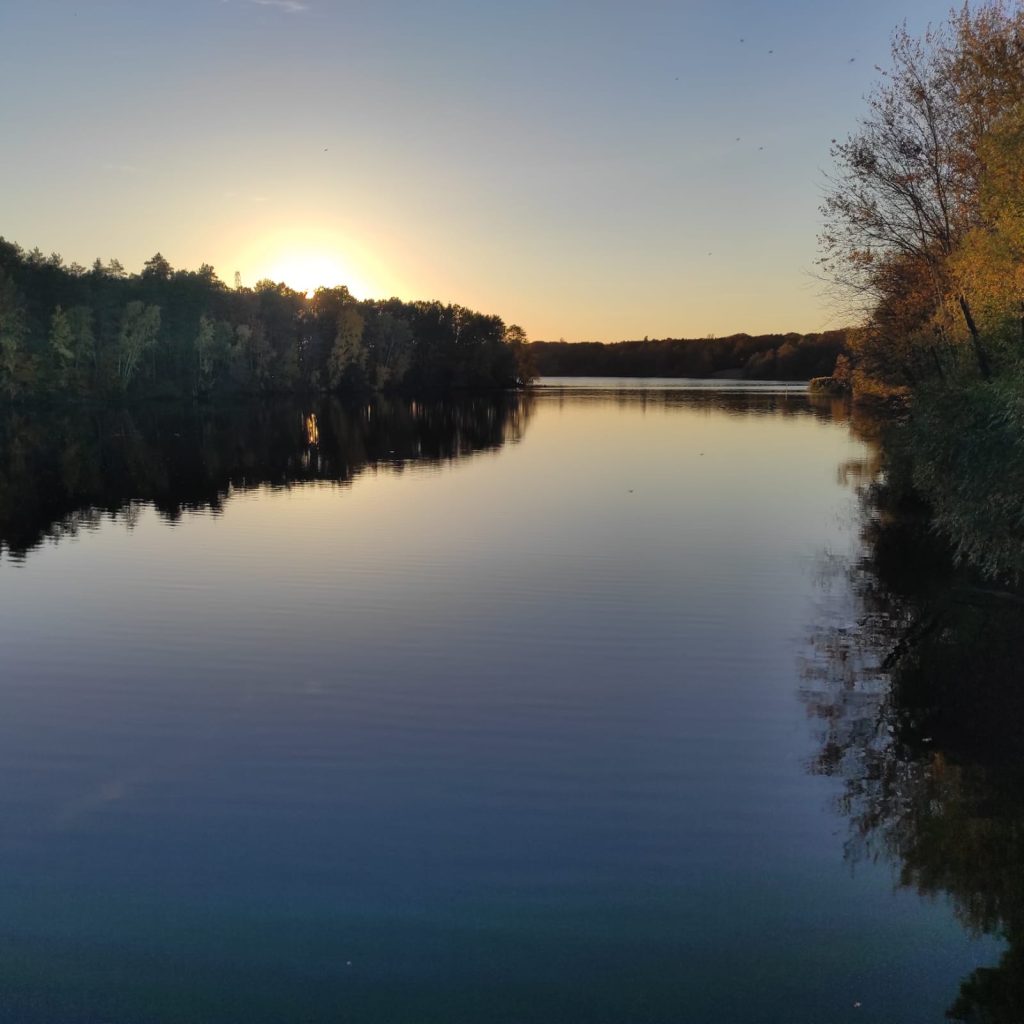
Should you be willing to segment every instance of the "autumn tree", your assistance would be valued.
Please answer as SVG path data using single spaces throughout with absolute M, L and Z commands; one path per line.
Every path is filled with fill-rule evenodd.
M 978 146 L 984 165 L 979 185 L 980 222 L 965 235 L 955 263 L 957 272 L 974 294 L 983 326 L 995 332 L 1008 323 L 1012 324 L 1011 338 L 1019 352 L 1024 353 L 1024 177 L 1021 172 L 1024 161 L 1024 106 L 1019 105 L 994 124 Z
M 838 169 L 823 207 L 822 262 L 828 277 L 864 301 L 874 339 L 881 347 L 913 334 L 918 348 L 931 347 L 934 355 L 965 338 L 980 374 L 988 378 L 993 368 L 976 309 L 982 301 L 977 256 L 991 240 L 993 205 L 984 196 L 993 187 L 987 164 L 999 150 L 992 133 L 1002 131 L 1003 153 L 1019 166 L 1020 147 L 1006 123 L 1024 100 L 1023 48 L 1024 12 L 997 1 L 975 10 L 965 7 L 952 15 L 948 23 L 915 40 L 904 28 L 894 33 L 891 66 L 869 98 L 867 113 L 850 137 L 832 146 Z

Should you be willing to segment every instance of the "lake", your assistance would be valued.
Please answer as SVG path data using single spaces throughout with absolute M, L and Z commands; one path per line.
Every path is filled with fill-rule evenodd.
M 1018 822 L 980 768 L 946 753 L 942 734 L 906 738 L 912 716 L 896 701 L 874 625 L 900 622 L 899 595 L 883 608 L 864 576 L 872 552 L 874 431 L 839 402 L 808 399 L 801 386 L 549 379 L 532 395 L 442 401 L 286 402 L 234 407 L 6 411 L 0 438 L 0 1020 L 22 1022 L 346 1021 L 355 1024 L 523 1024 L 941 1022 L 966 981 L 989 978 L 1007 952 L 1003 903 L 979 923 L 966 910 L 988 882 L 962 881 L 941 825 L 981 785 L 992 821 Z M 994 858 L 987 879 L 1005 889 L 1013 867 Z M 935 792 L 957 772 L 959 804 Z

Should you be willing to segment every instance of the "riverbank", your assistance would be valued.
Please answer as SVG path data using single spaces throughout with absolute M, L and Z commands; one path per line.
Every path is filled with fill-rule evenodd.
M 1024 583 L 1024 384 L 1012 376 L 957 387 L 933 386 L 917 392 L 907 414 L 887 442 L 892 478 L 917 492 L 930 510 L 933 529 L 952 546 L 956 562 L 978 571 L 985 578 L 1018 588 Z

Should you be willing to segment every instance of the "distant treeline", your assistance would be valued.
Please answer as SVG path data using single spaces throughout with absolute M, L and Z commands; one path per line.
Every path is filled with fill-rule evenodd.
M 706 377 L 717 376 L 761 380 L 803 380 L 832 375 L 838 356 L 846 351 L 845 331 L 835 330 L 817 334 L 733 335 L 721 338 L 626 341 L 610 344 L 595 342 L 535 342 L 528 347 L 535 370 L 542 376 Z
M 195 271 L 175 270 L 160 253 L 148 260 L 139 274 L 128 274 L 115 259 L 86 268 L 36 250 L 28 252 L 0 237 L 0 397 L 135 395 L 185 397 L 230 393 L 403 391 L 415 392 L 514 387 L 528 379 L 526 336 L 520 327 L 506 325 L 500 317 L 437 301 L 356 300 L 345 287 L 321 288 L 311 297 L 268 279 L 251 287 L 227 287 L 207 264 Z

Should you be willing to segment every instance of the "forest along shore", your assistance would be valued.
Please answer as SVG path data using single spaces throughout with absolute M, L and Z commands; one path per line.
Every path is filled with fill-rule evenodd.
M 767 380 L 809 380 L 833 375 L 839 357 L 847 352 L 847 332 L 843 329 L 814 334 L 768 334 L 755 336 L 743 333 L 713 338 L 624 341 L 613 343 L 590 342 L 536 341 L 529 345 L 531 365 L 539 376 L 672 377 Z
M 236 394 L 365 393 L 376 391 L 430 392 L 518 387 L 530 380 L 525 331 L 495 316 L 439 301 L 357 300 L 345 286 L 323 287 L 309 295 L 269 280 L 229 288 L 207 264 L 194 271 L 175 269 L 157 252 L 137 274 L 128 274 L 116 259 L 86 268 L 0 239 L 0 397 L 19 400 L 43 398 L 196 398 Z
M 1009 593 L 1024 587 L 1024 177 L 1024 74 L 1024 8 L 992 2 L 960 9 L 920 40 L 901 28 L 892 39 L 891 64 L 868 99 L 866 112 L 846 139 L 833 142 L 836 169 L 823 209 L 822 268 L 832 281 L 864 306 L 863 327 L 848 333 L 848 358 L 841 358 L 825 389 L 852 394 L 854 402 L 890 405 L 903 411 L 883 443 L 889 514 L 923 516 L 947 546 L 960 569 L 991 589 Z

